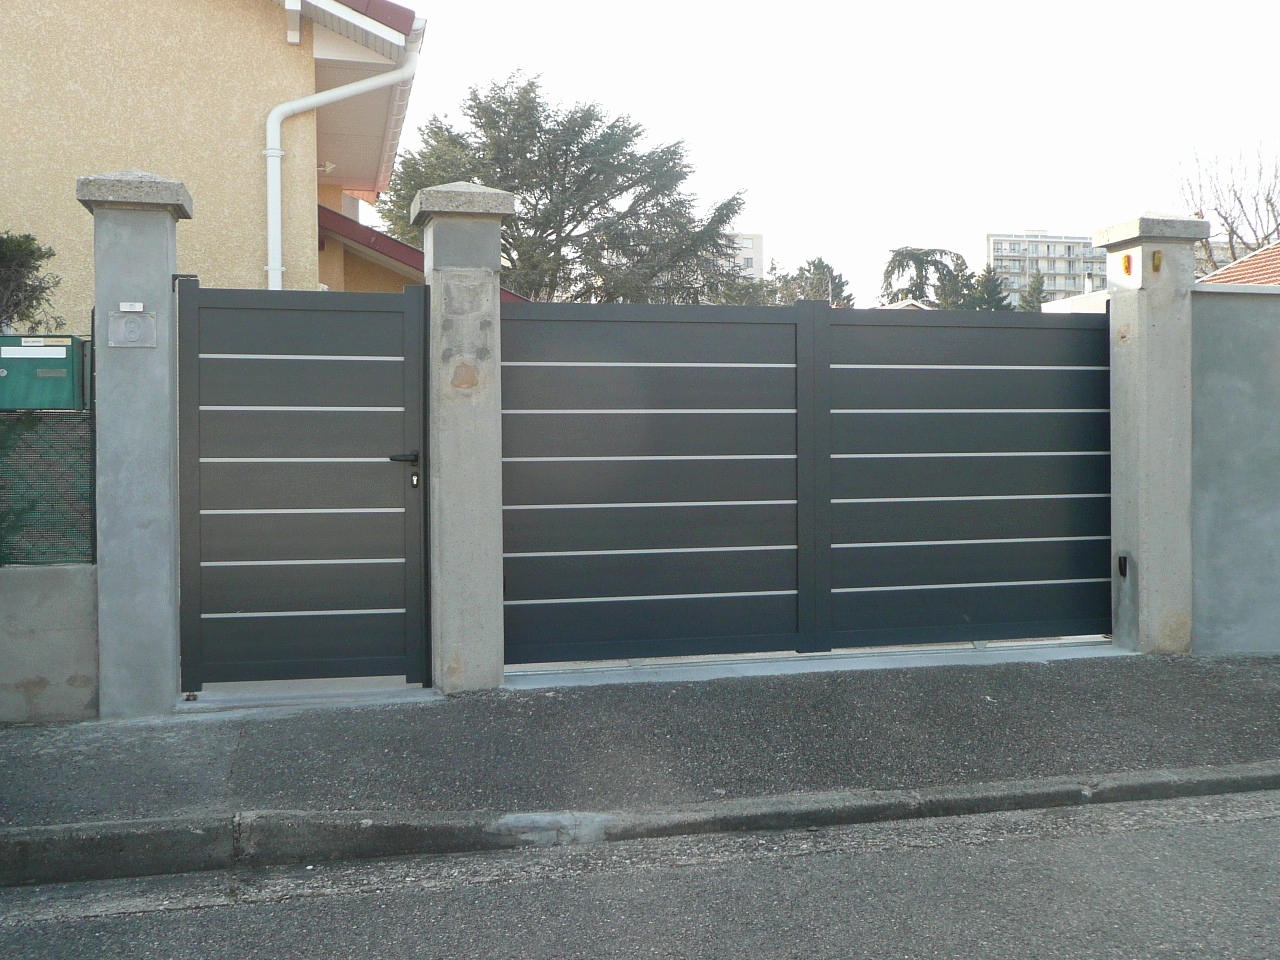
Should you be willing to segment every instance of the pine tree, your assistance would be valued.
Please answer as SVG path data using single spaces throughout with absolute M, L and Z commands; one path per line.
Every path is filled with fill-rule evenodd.
M 625 116 L 609 118 L 597 104 L 556 107 L 544 99 L 537 80 L 513 77 L 484 89 L 473 88 L 460 110 L 468 125 L 456 128 L 445 118 L 434 116 L 419 130 L 423 147 L 402 154 L 378 209 L 395 237 L 420 246 L 422 231 L 409 223 L 410 204 L 419 189 L 449 182 L 470 181 L 513 192 L 517 212 L 503 223 L 503 286 L 536 301 L 567 301 L 698 303 L 739 280 L 729 229 L 742 207 L 742 195 L 731 196 L 700 217 L 685 184 L 692 171 L 681 142 L 642 149 L 643 128 Z
M 1024 312 L 1040 312 L 1042 304 L 1048 301 L 1048 297 L 1045 291 L 1043 275 L 1037 269 L 1029 278 L 1027 286 L 1020 294 L 1018 310 Z
M 1014 309 L 1009 300 L 1009 296 L 1003 278 L 997 275 L 992 265 L 988 263 L 977 277 L 974 304 L 974 309 L 990 311 L 1010 311 Z

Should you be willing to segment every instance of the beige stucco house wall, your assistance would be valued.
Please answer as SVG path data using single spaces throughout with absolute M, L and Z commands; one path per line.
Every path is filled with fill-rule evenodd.
M 310 21 L 304 20 L 301 44 L 287 44 L 284 11 L 265 0 L 58 0 L 25 4 L 5 17 L 0 46 L 0 76 L 5 77 L 5 131 L 0 146 L 0 230 L 33 234 L 58 254 L 48 269 L 64 278 L 53 302 L 72 333 L 88 334 L 92 292 L 92 218 L 75 199 L 76 177 L 122 170 L 141 170 L 183 180 L 194 198 L 195 218 L 179 225 L 179 269 L 199 276 L 204 286 L 263 287 L 266 258 L 264 129 L 268 111 L 278 103 L 310 94 L 316 88 Z M 309 112 L 284 123 L 283 199 L 285 287 L 313 289 L 318 285 L 315 115 Z

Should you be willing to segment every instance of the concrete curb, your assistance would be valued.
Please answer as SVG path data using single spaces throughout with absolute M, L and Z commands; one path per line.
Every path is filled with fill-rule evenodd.
M 1056 777 L 906 790 L 859 790 L 793 794 L 705 803 L 649 812 L 432 813 L 411 811 L 268 811 L 220 812 L 143 820 L 0 829 L 0 885 L 65 882 L 316 861 L 456 853 L 738 831 L 779 830 L 1132 801 L 1169 799 L 1280 789 L 1280 760 L 1220 766 L 1130 772 L 1092 778 Z

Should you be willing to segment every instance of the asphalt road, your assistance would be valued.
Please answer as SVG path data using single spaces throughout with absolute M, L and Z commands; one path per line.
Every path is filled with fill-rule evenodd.
M 1276 958 L 1280 949 L 1280 792 L 1022 812 L 782 833 L 734 834 L 462 856 L 319 865 L 0 890 L 0 955 L 9 958 L 340 958 L 796 957 L 801 958 Z

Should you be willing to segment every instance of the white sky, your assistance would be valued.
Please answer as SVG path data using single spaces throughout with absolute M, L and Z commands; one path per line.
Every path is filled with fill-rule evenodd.
M 689 185 L 706 206 L 742 189 L 747 200 L 737 230 L 764 234 L 766 256 L 788 270 L 820 254 L 849 280 L 859 307 L 874 306 L 888 251 L 903 245 L 956 249 L 978 270 L 985 260 L 985 234 L 1034 228 L 1081 235 L 1149 211 L 1185 213 L 1177 184 L 1196 158 L 1230 157 L 1280 149 L 1280 109 L 1274 80 L 1280 9 L 1272 0 L 1230 0 L 1226 3 L 1142 2 L 1034 4 L 996 0 L 745 3 L 657 0 L 624 4 L 579 0 L 493 0 L 477 5 L 436 0 L 397 0 L 428 18 L 428 30 L 401 148 L 418 146 L 417 129 L 433 112 L 461 119 L 458 109 L 469 87 L 504 79 L 516 70 L 539 78 L 552 103 L 596 102 L 645 126 L 652 145 L 683 139 L 696 172 Z

